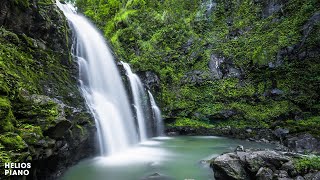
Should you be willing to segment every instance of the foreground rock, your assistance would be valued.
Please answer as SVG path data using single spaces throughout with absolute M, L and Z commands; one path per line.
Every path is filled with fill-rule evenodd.
M 271 150 L 245 150 L 241 151 L 242 148 L 236 148 L 239 150 L 231 153 L 226 153 L 219 156 L 211 161 L 210 166 L 214 172 L 214 176 L 216 180 L 249 180 L 253 179 L 264 180 L 270 180 L 274 179 L 289 180 L 293 179 L 298 180 L 302 179 L 309 180 L 316 180 L 320 179 L 320 172 L 310 170 L 310 169 L 302 174 L 295 168 L 294 163 L 294 158 L 302 157 L 302 155 L 297 154 L 293 153 L 283 152 Z

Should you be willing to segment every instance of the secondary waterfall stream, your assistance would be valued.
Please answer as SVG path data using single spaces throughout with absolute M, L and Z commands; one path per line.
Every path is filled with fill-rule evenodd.
M 134 107 L 136 112 L 139 128 L 140 139 L 143 141 L 147 139 L 146 123 L 145 120 L 143 100 L 146 97 L 145 92 L 141 81 L 137 75 L 133 73 L 129 65 L 130 64 L 124 63 L 126 62 L 121 62 L 125 70 L 130 83 L 132 94 L 134 102 Z
M 155 121 L 156 131 L 156 135 L 159 136 L 163 136 L 164 128 L 164 126 L 161 115 L 161 112 L 155 101 L 155 100 L 151 92 L 149 90 L 148 92 L 149 96 L 151 105 L 153 112 L 154 119 Z

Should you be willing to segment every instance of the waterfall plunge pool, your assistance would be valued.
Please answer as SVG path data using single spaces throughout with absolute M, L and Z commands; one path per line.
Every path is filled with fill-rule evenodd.
M 242 145 L 246 148 L 273 148 L 274 145 L 262 143 L 248 142 L 248 141 L 212 136 L 179 136 L 177 137 L 160 137 L 154 138 L 139 144 L 125 152 L 113 155 L 109 157 L 98 157 L 91 159 L 84 160 L 69 169 L 62 178 L 62 180 L 142 180 L 153 174 L 157 173 L 163 175 L 169 179 L 178 180 L 192 179 L 199 180 L 209 180 L 214 179 L 212 170 L 210 168 L 208 163 L 202 163 L 202 160 L 208 160 L 219 155 L 224 152 L 232 152 L 238 145 Z

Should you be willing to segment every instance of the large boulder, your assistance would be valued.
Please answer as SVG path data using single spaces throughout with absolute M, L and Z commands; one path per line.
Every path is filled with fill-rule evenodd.
M 228 153 L 217 157 L 210 165 L 214 170 L 215 174 L 214 175 L 217 180 L 232 179 L 239 180 L 243 180 L 250 179 L 249 175 L 245 169 L 242 165 L 242 161 L 240 159 L 236 154 L 232 153 Z
M 311 135 L 311 134 L 306 133 L 298 136 L 288 137 L 285 142 L 286 146 L 288 146 L 290 149 L 300 153 L 311 152 L 320 153 L 320 141 Z
M 269 150 L 254 150 L 248 149 L 239 151 L 239 149 L 236 149 L 235 152 L 223 154 L 211 160 L 210 166 L 213 170 L 215 179 L 220 180 L 248 180 L 252 179 L 265 180 L 279 179 L 283 180 L 296 179 L 301 179 L 304 174 L 298 174 L 303 172 L 301 172 L 295 168 L 294 163 L 294 158 L 301 158 L 302 155 L 294 153 L 288 153 L 279 151 Z M 319 177 L 319 173 L 310 172 L 310 173 L 305 175 L 304 179 L 316 179 Z

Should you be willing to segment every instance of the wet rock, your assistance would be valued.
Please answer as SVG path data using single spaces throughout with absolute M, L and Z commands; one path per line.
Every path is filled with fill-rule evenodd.
M 214 54 L 212 54 L 209 61 L 208 66 L 210 70 L 211 78 L 214 79 L 221 79 L 225 77 L 235 77 L 240 78 L 241 74 L 241 71 L 237 68 L 235 66 L 232 61 L 223 57 L 220 57 Z
M 231 179 L 244 180 L 249 179 L 249 175 L 246 171 L 242 165 L 242 163 L 239 158 L 238 156 L 233 153 L 228 153 L 217 157 L 210 165 L 211 166 L 215 173 L 214 174 L 215 179 L 220 180 Z
M 271 90 L 271 95 L 277 95 L 278 96 L 283 94 L 284 92 L 281 90 L 276 88 Z
M 278 128 L 274 131 L 274 133 L 277 137 L 282 138 L 289 134 L 289 130 L 288 129 Z
M 275 13 L 281 10 L 281 8 L 283 5 L 282 1 L 280 0 L 256 0 L 256 2 L 258 2 L 262 3 L 262 17 L 265 18 L 266 18 Z
M 314 173 L 309 173 L 304 176 L 304 179 L 307 180 L 320 180 L 320 172 L 316 172 Z
M 277 97 L 282 95 L 285 93 L 281 90 L 276 88 L 274 89 L 272 89 L 265 92 L 264 93 L 263 95 L 266 97 Z
M 238 114 L 238 112 L 232 109 L 224 109 L 226 110 L 222 110 L 215 114 L 209 116 L 208 118 L 215 121 L 220 120 L 226 120 Z
M 257 180 L 272 180 L 273 176 L 273 171 L 271 169 L 263 167 L 261 167 L 258 171 L 256 175 Z
M 305 180 L 302 176 L 299 176 L 295 177 L 295 179 L 293 180 Z
M 138 75 L 141 79 L 141 80 L 145 86 L 149 89 L 154 90 L 153 92 L 159 92 L 157 91 L 160 87 L 160 79 L 156 73 L 152 71 L 140 71 L 136 73 L 138 74 Z
M 319 140 L 318 140 L 311 135 L 307 133 L 305 134 L 303 134 L 296 137 L 289 137 L 285 142 L 286 145 L 291 149 L 295 151 L 300 153 L 309 152 L 314 152 L 319 153 L 320 151 L 320 144 Z
M 71 125 L 71 122 L 67 120 L 62 120 L 64 121 L 61 121 L 55 125 L 56 126 L 49 128 L 47 131 L 43 132 L 51 138 L 55 138 L 53 139 L 60 138 L 63 136 L 64 136 L 65 132 L 70 129 Z
M 274 151 L 271 151 L 267 150 L 265 151 L 257 151 L 248 153 L 245 157 L 245 161 L 248 165 L 248 169 L 252 172 L 257 172 L 260 168 L 261 167 L 268 167 L 272 169 L 279 168 L 281 167 L 282 163 L 287 162 L 290 160 L 286 157 Z
M 314 26 L 319 22 L 320 22 L 320 12 L 316 12 L 316 13 L 312 15 L 308 21 L 303 27 L 303 37 L 301 42 L 299 46 L 303 46 L 306 40 L 309 36 Z
M 290 175 L 288 176 L 293 177 L 297 175 L 298 174 L 296 170 L 295 169 L 294 165 L 292 161 L 290 161 L 285 163 L 284 163 L 281 168 L 281 170 L 287 171 L 286 172 Z
M 221 57 L 216 56 L 218 55 L 212 54 L 210 58 L 210 60 L 208 64 L 211 74 L 213 79 L 221 79 L 222 77 L 222 73 L 219 68 L 220 64 L 225 61 L 224 60 L 224 59 L 225 58 Z
M 266 180 L 275 178 L 273 177 L 281 178 L 285 178 L 289 177 L 287 170 L 290 172 L 292 169 L 292 159 L 282 153 L 271 150 L 252 150 L 248 149 L 243 151 L 237 151 L 233 153 L 229 153 L 223 154 L 212 160 L 210 166 L 213 169 L 216 179 L 234 179 L 238 180 L 243 179 L 252 179 L 253 175 L 258 179 L 264 179 Z M 284 167 L 283 164 L 287 164 Z
M 168 176 L 158 173 L 153 173 L 155 174 L 148 175 L 147 177 L 140 179 L 143 180 L 171 180 L 173 179 Z
M 242 145 L 238 145 L 235 150 L 235 152 L 240 151 L 244 151 L 244 147 Z
M 286 171 L 282 170 L 279 170 L 275 171 L 275 172 L 273 176 L 277 179 L 281 179 L 284 180 L 289 177 L 288 173 Z

